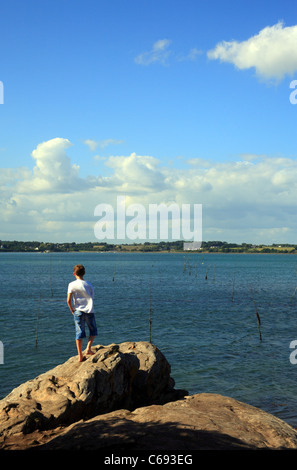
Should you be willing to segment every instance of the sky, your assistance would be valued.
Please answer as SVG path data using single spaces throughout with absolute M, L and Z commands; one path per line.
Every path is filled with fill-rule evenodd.
M 202 205 L 202 237 L 204 241 L 219 240 L 234 243 L 270 244 L 297 243 L 297 132 L 297 8 L 296 0 L 213 0 L 0 0 L 0 190 L 1 240 L 65 242 L 111 241 L 138 242 L 117 239 L 117 231 L 109 239 L 96 236 L 94 226 L 105 217 L 94 210 L 98 205 L 109 204 L 116 222 L 118 197 L 125 197 L 126 221 L 135 220 L 134 230 L 137 236 L 136 212 L 132 215 L 133 204 L 143 207 L 148 215 L 150 205 L 188 204 L 193 212 L 195 205 Z

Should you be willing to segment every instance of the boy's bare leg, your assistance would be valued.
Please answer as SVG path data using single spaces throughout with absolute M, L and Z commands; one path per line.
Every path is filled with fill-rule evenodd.
M 82 346 L 83 342 L 82 339 L 77 339 L 79 340 L 76 340 L 77 349 L 79 357 L 79 362 L 82 362 L 84 358 L 83 354 L 82 353 Z
M 91 355 L 93 355 L 94 354 L 91 349 L 91 347 L 95 338 L 95 336 L 91 336 L 90 335 L 89 340 L 87 345 L 86 354 Z

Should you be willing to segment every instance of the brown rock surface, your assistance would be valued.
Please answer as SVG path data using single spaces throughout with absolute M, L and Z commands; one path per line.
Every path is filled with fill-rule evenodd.
M 93 347 L 95 354 L 80 364 L 76 355 L 64 363 L 16 388 L 0 402 L 0 446 L 7 436 L 17 433 L 27 434 L 37 430 L 41 431 L 71 424 L 81 419 L 85 419 L 120 408 L 131 409 L 154 403 L 162 403 L 182 396 L 179 392 L 174 390 L 174 381 L 170 376 L 170 365 L 160 351 L 150 343 L 145 342 L 114 344 L 107 346 L 97 346 Z M 187 394 L 184 390 L 182 395 Z
M 52 431 L 36 432 L 27 435 L 17 434 L 9 437 L 5 443 L 5 449 L 65 450 L 93 450 L 102 451 L 106 454 L 114 453 L 153 450 L 159 451 L 228 450 L 250 450 L 269 449 L 278 450 L 297 449 L 297 431 L 281 420 L 257 408 L 240 402 L 234 399 L 215 394 L 203 393 L 185 397 L 180 400 L 162 405 L 155 405 L 139 408 L 133 411 L 119 410 L 95 417 L 86 421 L 82 420 L 64 429 L 60 428 Z
M 288 424 L 264 411 L 231 398 L 219 395 L 203 393 L 175 400 L 182 392 L 173 390 L 173 381 L 170 377 L 170 366 L 160 351 L 147 342 L 94 347 L 97 353 L 79 365 L 76 357 L 12 391 L 0 404 L 0 449 L 69 450 L 100 450 L 106 452 L 122 452 L 146 450 L 175 451 L 208 449 L 213 450 L 297 449 L 297 432 Z

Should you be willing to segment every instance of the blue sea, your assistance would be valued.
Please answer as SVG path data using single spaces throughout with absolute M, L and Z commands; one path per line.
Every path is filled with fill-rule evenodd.
M 296 387 L 297 381 L 297 364 L 290 362 L 291 352 L 290 343 L 297 339 L 297 256 L 280 254 L 204 254 L 195 252 L 183 253 L 80 253 L 0 253 L 1 302 L 0 325 L 0 340 L 3 344 L 4 358 L 0 367 L 0 400 L 20 384 L 56 366 L 76 354 L 73 317 L 66 303 L 67 286 L 73 279 L 73 265 L 80 263 L 86 266 L 86 278 L 94 285 L 95 293 L 96 319 L 99 333 L 94 344 L 108 344 L 129 341 L 150 341 L 161 350 L 171 365 L 171 374 L 175 381 L 175 387 L 185 389 L 191 394 L 206 392 L 222 394 L 258 407 L 297 427 Z

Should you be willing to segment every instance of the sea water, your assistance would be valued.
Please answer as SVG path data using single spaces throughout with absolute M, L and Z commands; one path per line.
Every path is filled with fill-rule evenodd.
M 196 252 L 180 253 L 2 253 L 0 255 L 0 340 L 3 346 L 3 359 L 0 365 L 0 399 L 5 397 L 12 389 L 76 355 L 73 317 L 66 303 L 67 286 L 73 279 L 73 266 L 80 263 L 86 266 L 86 277 L 94 286 L 98 336 L 94 343 L 105 345 L 127 341 L 150 341 L 161 350 L 171 365 L 171 375 L 175 381 L 175 388 L 186 389 L 190 394 L 206 392 L 229 396 L 267 411 L 297 427 L 296 387 L 297 379 L 297 364 L 292 363 L 290 343 L 297 338 L 297 258 L 293 255 L 275 254 L 205 254 Z

